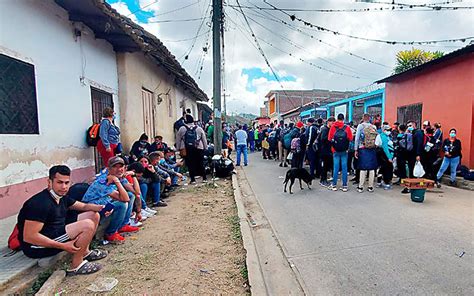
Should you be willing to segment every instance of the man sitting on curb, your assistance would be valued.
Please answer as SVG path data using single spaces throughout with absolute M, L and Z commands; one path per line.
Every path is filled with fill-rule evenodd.
M 125 163 L 123 158 L 116 156 L 109 159 L 107 174 L 100 174 L 95 181 L 91 184 L 83 198 L 83 202 L 88 203 L 106 206 L 110 203 L 114 210 L 111 216 L 111 220 L 109 225 L 105 231 L 105 239 L 112 243 L 121 243 L 126 239 L 119 233 L 136 232 L 140 229 L 134 226 L 129 225 L 135 199 L 135 193 L 133 188 L 124 177 L 125 169 Z M 141 218 L 141 205 L 139 193 L 137 193 L 140 204 L 137 208 L 137 214 L 139 221 Z
M 18 216 L 19 241 L 24 254 L 31 258 L 42 258 L 52 256 L 64 251 L 72 254 L 71 270 L 66 271 L 68 275 L 88 274 L 96 272 L 103 268 L 100 264 L 88 262 L 105 258 L 108 253 L 100 250 L 89 250 L 89 245 L 95 234 L 99 220 L 99 212 L 105 207 L 101 205 L 87 204 L 75 200 L 67 195 L 70 185 L 70 178 L 71 170 L 65 165 L 52 166 L 49 171 L 48 188 L 35 195 L 25 202 Z M 78 221 L 66 225 L 66 214 L 69 209 L 82 212 L 78 217 Z M 106 212 L 107 217 L 112 212 Z

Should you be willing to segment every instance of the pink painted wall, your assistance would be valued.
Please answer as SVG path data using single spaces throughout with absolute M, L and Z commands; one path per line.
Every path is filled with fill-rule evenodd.
M 46 188 L 47 184 L 47 177 L 42 178 L 26 182 L 8 186 L 0 187 L 0 204 L 2 205 L 0 208 L 0 219 L 2 219 L 17 214 L 21 208 L 24 202 L 35 194 Z M 72 171 L 71 176 L 72 182 L 75 183 L 83 182 L 93 177 L 95 173 L 94 167 L 87 167 L 78 169 Z
M 474 138 L 473 134 L 474 128 L 474 54 L 472 53 L 451 60 L 432 67 L 427 70 L 407 76 L 393 82 L 386 83 L 385 119 L 390 122 L 397 121 L 397 107 L 418 103 L 422 103 L 422 121 L 428 120 L 432 123 L 437 122 L 441 122 L 445 137 L 448 135 L 449 129 L 453 127 L 457 129 L 458 138 L 462 141 L 463 151 L 463 156 L 462 163 L 470 168 L 474 168 Z

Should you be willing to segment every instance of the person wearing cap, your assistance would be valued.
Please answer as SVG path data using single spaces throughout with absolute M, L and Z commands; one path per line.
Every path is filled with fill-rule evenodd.
M 380 154 L 379 152 L 381 165 L 380 171 L 382 175 L 383 182 L 384 183 L 380 185 L 386 190 L 391 189 L 391 184 L 393 176 L 393 167 L 394 149 L 393 142 L 391 138 L 391 129 L 389 125 L 384 125 L 382 128 L 383 132 L 376 137 L 375 144 L 378 148 L 382 150 Z
M 427 121 L 424 121 L 422 125 L 422 129 L 425 130 L 430 127 L 431 127 L 431 125 L 430 121 L 426 120 Z
M 303 122 L 299 121 L 298 123 L 297 121 L 296 128 L 298 129 L 298 133 L 296 137 L 292 140 L 299 138 L 299 143 L 300 146 L 298 151 L 293 151 L 293 149 L 292 148 L 293 156 L 291 162 L 291 167 L 294 168 L 302 168 L 303 166 L 306 153 L 306 148 L 307 138 L 305 134 L 305 127 Z
M 163 151 L 167 149 L 168 147 L 168 145 L 164 142 L 163 141 L 163 137 L 159 135 L 154 137 L 154 142 L 150 145 L 149 150 L 148 152 L 151 153 L 157 151 Z M 146 153 L 145 155 L 147 155 Z
M 129 225 L 131 215 L 136 197 L 140 198 L 140 193 L 135 191 L 133 187 L 124 176 L 125 170 L 125 162 L 123 157 L 115 156 L 109 159 L 108 165 L 108 169 L 98 176 L 88 189 L 83 198 L 83 202 L 93 204 L 106 206 L 110 203 L 113 207 L 113 212 L 110 218 L 110 223 L 105 232 L 105 240 L 114 243 L 121 243 L 126 239 L 119 233 L 137 232 L 139 227 Z M 141 204 L 137 209 L 137 215 L 141 217 Z
M 203 182 L 207 184 L 207 178 L 204 165 L 204 152 L 208 146 L 205 132 L 202 128 L 195 125 L 193 116 L 187 114 L 185 118 L 185 125 L 180 128 L 176 136 L 176 148 L 180 151 L 181 157 L 182 155 L 189 170 L 191 184 L 196 184 L 195 176 L 202 176 Z M 195 138 L 193 143 L 186 143 L 185 139 L 188 138 L 194 137 L 191 133 L 195 133 Z
M 214 131 L 214 127 L 213 120 L 209 120 L 208 126 L 206 130 L 207 135 L 207 139 L 208 143 L 213 143 Z

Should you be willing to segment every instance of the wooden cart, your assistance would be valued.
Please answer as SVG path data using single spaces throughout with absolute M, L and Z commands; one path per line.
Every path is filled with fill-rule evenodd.
M 420 178 L 409 178 L 405 179 L 402 179 L 401 182 L 402 186 L 406 187 L 406 188 L 410 189 L 411 197 L 412 202 L 417 202 L 421 203 L 424 201 L 424 197 L 426 192 L 426 189 L 435 187 L 434 186 L 434 181 L 432 180 Z

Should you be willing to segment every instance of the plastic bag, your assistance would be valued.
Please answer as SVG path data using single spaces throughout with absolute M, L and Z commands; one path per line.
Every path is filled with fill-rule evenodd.
M 293 152 L 290 152 L 287 157 L 287 160 L 291 161 L 293 157 Z
M 425 171 L 420 161 L 417 161 L 414 167 L 413 174 L 416 178 L 420 178 L 424 176 L 425 175 Z

